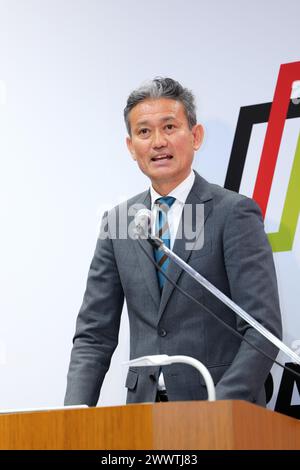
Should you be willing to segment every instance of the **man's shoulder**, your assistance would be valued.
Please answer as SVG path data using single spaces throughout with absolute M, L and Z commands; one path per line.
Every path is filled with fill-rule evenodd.
M 122 204 L 126 204 L 129 206 L 131 206 L 135 204 L 144 203 L 147 198 L 150 197 L 150 193 L 149 189 L 146 190 L 130 198 L 122 203 Z
M 222 201 L 226 204 L 234 205 L 240 202 L 241 201 L 249 200 L 250 198 L 244 195 L 231 190 L 225 188 L 217 184 L 210 183 L 212 193 L 213 193 L 215 199 L 218 200 Z
M 202 177 L 198 175 L 198 179 L 199 183 L 198 188 L 204 187 L 206 192 L 210 193 L 211 197 L 214 201 L 214 206 L 219 206 L 224 208 L 227 207 L 232 207 L 236 205 L 252 205 L 257 206 L 256 202 L 251 198 L 244 195 L 231 190 L 225 188 L 218 184 L 213 183 L 209 182 Z
M 108 213 L 123 212 L 125 209 L 127 212 L 129 208 L 134 207 L 139 208 L 139 206 L 143 207 L 147 206 L 147 200 L 149 199 L 150 202 L 150 195 L 149 190 L 146 190 L 142 192 L 137 194 L 126 200 L 118 204 L 109 210 Z

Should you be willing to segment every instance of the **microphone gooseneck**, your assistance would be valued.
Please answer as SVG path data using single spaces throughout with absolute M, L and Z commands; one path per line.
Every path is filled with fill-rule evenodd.
M 192 296 L 186 292 L 175 283 L 167 274 L 163 272 L 163 274 L 169 282 L 185 296 L 196 303 L 208 313 L 214 317 L 216 321 L 217 321 L 232 332 L 234 335 L 244 341 L 259 352 L 264 356 L 271 360 L 277 365 L 284 369 L 293 375 L 299 378 L 300 374 L 294 370 L 287 366 L 282 364 L 276 360 L 275 360 L 264 351 L 256 345 L 251 342 L 247 339 L 239 332 L 229 325 L 223 320 L 215 314 L 208 308 Z M 163 243 L 158 237 L 148 236 L 147 240 L 152 246 L 159 247 L 165 251 L 165 249 L 168 251 L 167 255 L 169 255 L 170 251 L 164 247 Z M 276 343 L 279 342 L 284 346 L 284 352 L 291 357 L 291 355 L 287 353 L 291 352 L 295 363 L 296 361 L 299 365 L 300 357 L 297 355 L 279 340 L 278 338 L 274 337 L 276 339 Z M 147 252 L 139 240 L 140 246 L 142 250 L 151 262 L 155 265 L 158 270 L 162 271 L 159 265 L 151 257 Z M 274 344 L 270 337 L 266 338 Z M 177 258 L 179 257 L 172 252 L 170 252 Z M 176 263 L 176 259 L 172 256 L 173 261 Z M 182 259 L 181 261 L 182 263 L 186 264 Z M 264 334 L 259 330 L 258 330 L 260 334 Z M 282 346 L 278 348 L 282 350 Z M 189 265 L 185 265 L 187 266 L 192 269 Z M 297 359 L 295 362 L 295 355 Z M 275 336 L 273 335 L 270 333 L 271 336 Z M 275 345 L 278 347 L 278 344 Z M 200 281 L 196 279 L 198 282 Z

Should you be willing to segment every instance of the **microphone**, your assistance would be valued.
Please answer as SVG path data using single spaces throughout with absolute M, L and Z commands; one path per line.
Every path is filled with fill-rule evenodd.
M 134 220 L 136 232 L 139 238 L 147 239 L 150 237 L 151 233 L 151 229 L 153 216 L 151 211 L 149 209 L 143 208 L 138 211 L 135 215 Z
M 155 236 L 151 235 L 151 228 L 153 224 L 153 213 L 148 209 L 144 208 L 139 210 L 136 214 L 134 220 L 135 226 L 135 230 L 138 238 L 147 239 L 153 247 L 157 249 L 161 247 L 163 243 L 161 239 Z

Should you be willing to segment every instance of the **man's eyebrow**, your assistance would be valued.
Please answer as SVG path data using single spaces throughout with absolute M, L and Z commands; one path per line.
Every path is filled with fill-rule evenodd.
M 168 115 L 170 116 L 165 116 L 160 119 L 160 122 L 164 122 L 172 120 L 176 120 L 176 117 L 172 115 Z M 136 126 L 140 126 L 147 125 L 149 124 L 149 120 L 141 120 L 136 123 Z

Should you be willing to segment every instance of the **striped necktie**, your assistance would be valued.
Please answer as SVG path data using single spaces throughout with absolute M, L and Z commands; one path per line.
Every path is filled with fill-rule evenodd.
M 170 233 L 168 221 L 167 216 L 170 208 L 176 199 L 170 196 L 167 196 L 156 199 L 155 203 L 158 207 L 155 226 L 155 232 L 156 236 L 160 238 L 169 249 L 170 247 Z M 169 263 L 169 259 L 160 249 L 155 249 L 154 252 L 156 261 L 159 265 L 163 272 L 166 272 Z M 165 277 L 159 270 L 157 273 L 159 283 L 160 291 L 162 291 L 165 281 Z

